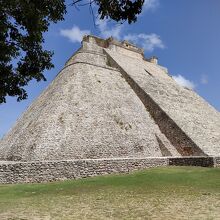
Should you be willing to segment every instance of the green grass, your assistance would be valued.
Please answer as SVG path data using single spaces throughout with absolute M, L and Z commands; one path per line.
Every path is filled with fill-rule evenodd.
M 84 179 L 42 184 L 28 184 L 6 185 L 0 185 L 0 219 L 100 219 L 220 219 L 220 169 L 214 168 L 182 167 L 171 167 L 167 168 L 159 168 L 149 169 L 127 175 L 110 175 Z

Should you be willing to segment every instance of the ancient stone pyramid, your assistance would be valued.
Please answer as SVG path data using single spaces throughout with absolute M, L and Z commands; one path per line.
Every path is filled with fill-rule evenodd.
M 125 41 L 119 42 L 111 38 L 105 40 L 90 36 L 85 36 L 81 47 L 68 61 L 63 69 L 48 87 L 24 113 L 5 137 L 0 141 L 0 161 L 40 161 L 109 158 L 137 158 L 174 156 L 220 156 L 220 113 L 211 106 L 193 91 L 178 85 L 168 73 L 166 69 L 158 65 L 156 58 L 146 59 L 143 55 L 143 50 Z

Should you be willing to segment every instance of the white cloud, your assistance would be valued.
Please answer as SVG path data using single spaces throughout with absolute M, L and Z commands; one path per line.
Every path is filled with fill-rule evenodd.
M 172 76 L 173 78 L 180 86 L 185 87 L 191 89 L 195 89 L 196 86 L 192 81 L 188 80 L 181 75 L 176 75 L 178 76 Z
M 131 40 L 136 44 L 138 44 L 142 46 L 145 50 L 149 51 L 153 51 L 155 47 L 161 48 L 165 48 L 159 36 L 155 34 L 148 34 L 150 35 L 144 34 L 134 34 L 130 35 L 130 34 L 125 36 L 123 33 L 123 30 L 125 26 L 124 24 L 118 24 L 120 23 L 114 24 L 113 23 L 106 19 L 100 20 L 101 19 L 96 19 L 96 23 L 98 28 L 100 32 L 100 36 L 104 38 L 113 37 L 119 40 L 124 40 L 122 39 Z M 156 9 L 159 5 L 159 0 L 145 0 L 144 3 L 143 7 L 143 11 Z
M 61 35 L 68 38 L 70 41 L 74 43 L 81 42 L 83 36 L 90 33 L 90 31 L 88 30 L 81 30 L 78 26 L 74 25 L 71 29 L 62 29 L 60 32 Z
M 125 25 L 123 24 L 117 24 L 119 23 L 114 24 L 108 20 L 104 19 L 104 20 L 97 19 L 96 22 L 97 27 L 101 37 L 105 38 L 112 37 L 118 40 L 128 40 L 141 47 L 147 52 L 152 52 L 155 48 L 159 48 L 161 49 L 165 48 L 165 47 L 162 41 L 158 35 L 153 33 L 149 34 L 139 33 L 141 34 L 131 34 L 125 35 L 124 33 Z M 60 35 L 67 37 L 70 41 L 74 43 L 81 42 L 83 36 L 87 34 L 90 34 L 90 30 L 81 30 L 78 26 L 74 25 L 71 29 L 63 29 L 60 31 Z
M 145 0 L 144 2 L 143 9 L 144 11 L 149 10 L 155 10 L 159 5 L 159 0 Z
M 151 34 L 146 34 L 140 33 L 142 34 L 130 34 L 125 36 L 124 39 L 131 41 L 136 44 L 138 45 L 139 44 L 145 51 L 150 52 L 151 52 L 156 48 L 164 49 L 165 47 L 162 41 L 158 35 L 153 33 Z
M 98 28 L 100 32 L 100 35 L 105 38 L 111 37 L 111 36 L 119 40 L 121 39 L 122 29 L 123 29 L 123 25 L 120 24 L 110 25 L 110 23 L 108 24 L 109 21 L 105 19 L 102 20 L 98 19 L 97 18 L 96 23 Z
M 203 85 L 208 84 L 208 76 L 204 74 L 202 75 L 200 80 L 201 84 L 205 84 Z
M 113 37 L 119 40 L 126 40 L 131 41 L 135 44 L 141 46 L 144 50 L 148 52 L 152 52 L 155 48 L 159 48 L 161 49 L 165 48 L 165 47 L 162 41 L 158 35 L 153 33 L 151 34 L 143 34 L 145 33 L 137 34 L 132 34 L 124 35 L 123 30 L 125 26 L 123 25 L 118 24 L 112 25 L 113 24 L 107 21 L 109 20 L 101 20 L 97 19 L 96 22 L 98 28 L 100 32 L 101 37 L 107 38 L 112 36 Z

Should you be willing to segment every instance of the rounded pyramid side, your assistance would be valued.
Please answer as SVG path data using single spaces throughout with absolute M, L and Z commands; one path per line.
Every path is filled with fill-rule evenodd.
M 82 49 L 73 57 L 72 62 L 65 67 L 52 82 L 49 86 L 26 111 L 0 143 L 0 160 L 19 160 L 23 161 L 46 160 L 84 159 L 93 158 L 102 158 L 147 157 L 151 156 L 155 157 L 162 156 L 161 150 L 158 141 L 158 137 L 165 140 L 165 138 L 147 111 L 142 103 L 127 83 L 118 70 L 108 66 L 105 55 L 100 52 L 96 53 Z

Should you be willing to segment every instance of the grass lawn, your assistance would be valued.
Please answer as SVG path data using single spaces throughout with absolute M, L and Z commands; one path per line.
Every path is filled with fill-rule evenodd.
M 43 184 L 0 185 L 0 220 L 9 219 L 17 219 L 21 220 L 28 219 L 56 219 L 68 219 L 154 219 L 220 219 L 220 169 L 214 168 L 184 167 L 168 167 L 150 169 L 126 175 L 113 175 L 76 180 Z

